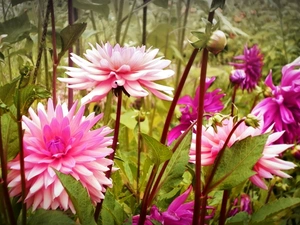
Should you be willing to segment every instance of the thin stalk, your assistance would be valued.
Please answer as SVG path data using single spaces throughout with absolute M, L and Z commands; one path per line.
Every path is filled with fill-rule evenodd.
M 117 91 L 118 100 L 117 104 L 116 119 L 115 124 L 113 141 L 112 145 L 113 153 L 110 154 L 109 159 L 113 161 L 116 153 L 117 148 L 118 138 L 120 126 L 121 111 L 122 105 L 122 90 L 120 87 Z M 97 204 L 94 216 L 95 221 L 97 221 L 101 210 L 103 201 L 101 201 L 101 202 Z M 110 178 L 111 176 L 112 168 L 112 164 L 111 166 L 110 164 L 109 169 L 106 173 L 106 177 Z
M 207 67 L 208 59 L 208 50 L 204 47 L 203 51 L 201 67 L 200 76 L 200 88 L 198 108 L 197 127 L 197 133 L 201 135 L 196 135 L 196 145 L 195 176 L 196 178 L 194 190 L 194 202 L 195 200 L 193 215 L 193 225 L 197 225 L 201 223 L 204 224 L 204 217 L 201 222 L 200 219 L 200 213 L 202 213 L 205 218 L 206 211 L 206 207 L 202 206 L 202 211 L 201 208 L 201 155 L 202 129 L 204 109 L 204 100 L 206 80 Z M 214 15 L 214 11 L 210 12 L 209 11 L 208 20 L 210 22 L 212 22 Z
M 49 0 L 47 6 L 47 8 L 43 24 L 43 28 L 40 42 L 39 47 L 38 54 L 36 62 L 35 67 L 33 74 L 32 82 L 33 84 L 37 82 L 36 81 L 38 74 L 39 69 L 41 61 L 42 54 L 45 49 L 45 43 L 47 31 L 48 22 L 50 13 L 51 0 Z M 46 76 L 46 83 L 47 81 L 47 74 Z M 45 51 L 45 55 L 47 54 Z M 46 68 L 46 65 L 45 66 Z
M 238 87 L 238 85 L 235 85 L 234 88 L 231 100 L 231 116 L 234 116 L 235 100 L 236 94 Z
M 56 90 L 57 68 L 59 61 L 58 63 L 58 58 L 56 46 L 56 34 L 55 21 L 54 8 L 53 4 L 53 0 L 49 0 L 50 4 L 51 17 L 52 37 L 53 56 L 53 68 L 52 85 L 52 94 L 53 104 L 54 106 L 57 104 L 56 91 Z
M 271 194 L 273 190 L 275 183 L 274 183 L 268 188 L 268 192 L 265 202 L 265 204 L 267 204 L 271 196 Z
M 157 177 L 154 184 L 148 201 L 148 206 L 150 205 L 154 198 L 156 194 L 162 177 L 164 173 L 167 166 L 168 166 L 169 160 L 167 160 L 163 165 L 158 176 Z M 181 134 L 176 142 L 176 143 L 172 149 L 173 154 L 175 152 L 182 141 L 197 122 L 196 120 L 193 124 L 192 122 L 191 125 Z
M 13 209 L 11 204 L 10 199 L 8 188 L 7 177 L 7 156 L 5 152 L 4 152 L 2 140 L 1 120 L 1 116 L 0 118 L 0 152 L 1 166 L 2 176 L 3 194 L 3 198 L 5 205 L 4 209 L 5 208 L 8 214 L 9 220 L 12 225 L 17 225 L 16 220 L 14 216 Z
M 9 76 L 10 81 L 12 81 L 13 77 L 12 76 L 12 70 L 10 53 L 9 49 L 7 49 L 7 58 L 8 62 Z
M 73 2 L 72 0 L 68 0 L 68 19 L 69 25 L 72 25 L 74 22 L 74 17 L 73 13 L 74 9 L 73 6 Z M 71 109 L 73 104 L 73 90 L 72 88 L 68 88 L 68 108 Z M 68 51 L 68 65 L 69 67 L 73 67 L 73 61 L 71 59 L 71 53 L 73 53 L 73 47 L 71 46 Z
M 91 19 L 93 30 L 97 31 L 97 27 L 95 21 L 94 15 L 92 10 L 90 11 L 91 17 Z M 97 44 L 98 43 L 100 43 L 100 40 L 98 35 L 96 32 L 95 36 Z
M 172 118 L 177 102 L 180 96 L 181 92 L 183 88 L 188 75 L 192 65 L 198 52 L 198 49 L 194 49 L 187 64 L 183 73 L 181 79 L 177 88 L 172 102 L 167 115 L 164 126 L 162 134 L 160 141 L 164 145 L 166 141 L 169 128 Z
M 125 41 L 125 40 L 128 30 L 132 15 L 134 14 L 132 13 L 136 4 L 136 0 L 134 0 L 129 14 L 127 22 L 123 35 L 122 39 L 120 44 L 123 45 Z
M 147 28 L 147 5 L 146 3 L 150 1 L 148 0 L 143 0 L 143 2 L 145 6 L 143 8 L 143 17 L 142 22 L 143 20 L 142 29 L 142 44 L 145 45 L 146 45 Z
M 226 210 L 228 198 L 229 198 L 230 191 L 228 190 L 224 190 L 223 193 L 221 208 L 219 221 L 219 225 L 224 225 L 226 220 L 227 212 Z
M 137 176 L 136 180 L 137 184 L 136 188 L 137 192 L 136 190 L 137 196 L 137 204 L 141 203 L 140 202 L 140 192 L 139 188 L 140 174 L 141 155 L 142 147 L 142 139 L 141 132 L 140 117 L 140 113 L 138 116 L 138 141 L 137 145 L 138 149 L 137 166 Z
M 117 13 L 117 18 L 116 33 L 116 42 L 119 43 L 120 41 L 121 29 L 122 23 L 121 19 L 122 21 L 122 17 L 123 11 L 124 1 L 119 1 L 119 5 L 117 11 L 118 15 Z
M 24 77 L 21 77 L 18 88 L 16 98 L 18 99 L 16 100 L 17 106 L 17 117 L 18 133 L 19 147 L 20 153 L 19 151 L 20 159 L 20 167 L 21 183 L 21 187 L 22 191 L 21 195 L 22 207 L 22 225 L 26 225 L 26 218 L 27 212 L 26 214 L 27 209 L 25 201 L 26 197 L 26 189 L 25 170 L 24 156 L 23 143 L 23 138 L 22 119 L 20 101 L 20 85 L 22 82 L 22 78 Z

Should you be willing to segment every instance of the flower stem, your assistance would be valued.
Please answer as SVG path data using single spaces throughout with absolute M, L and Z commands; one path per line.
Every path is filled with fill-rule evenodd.
M 139 205 L 140 201 L 140 192 L 139 188 L 140 172 L 141 157 L 142 145 L 142 141 L 141 130 L 140 117 L 140 113 L 138 116 L 138 141 L 137 145 L 138 149 L 137 166 L 137 176 L 136 180 L 137 184 L 136 186 L 137 198 L 137 202 Z
M 226 209 L 227 205 L 227 203 L 229 196 L 230 191 L 228 190 L 224 190 L 223 193 L 221 208 L 219 221 L 219 225 L 224 225 L 226 220 L 227 213 Z
M 120 43 L 122 45 L 124 45 L 125 40 L 128 30 L 130 23 L 134 8 L 136 4 L 136 0 L 134 0 L 129 14 L 128 17 L 128 21 L 127 21 L 125 29 L 123 33 L 122 39 Z
M 120 127 L 121 110 L 122 106 L 122 89 L 120 88 L 118 88 L 117 93 L 118 98 L 116 115 L 116 119 L 115 124 L 113 141 L 112 145 L 113 153 L 110 154 L 109 159 L 113 161 L 115 156 L 117 147 L 119 131 Z M 102 207 L 103 201 L 103 199 L 101 202 L 97 204 L 94 216 L 95 221 L 97 221 Z M 109 169 L 106 173 L 106 177 L 109 178 L 111 177 L 112 167 L 110 164 Z
M 55 107 L 57 103 L 56 94 L 56 86 L 57 72 L 56 74 L 58 63 L 58 57 L 56 47 L 56 36 L 55 21 L 54 8 L 53 4 L 53 0 L 49 0 L 50 4 L 51 17 L 52 33 L 52 38 L 53 56 L 53 67 L 52 84 L 52 94 L 53 104 Z
M 13 209 L 10 200 L 9 193 L 7 185 L 7 156 L 5 152 L 4 151 L 2 140 L 1 121 L 1 117 L 0 120 L 0 153 L 1 165 L 2 177 L 2 181 L 0 181 L 1 184 L 2 182 L 3 192 L 3 196 L 5 204 L 5 207 L 3 208 L 6 208 L 10 222 L 13 225 L 17 225 L 16 220 L 14 216 Z
M 180 96 L 181 92 L 183 88 L 188 75 L 192 65 L 198 52 L 198 49 L 194 49 L 187 64 L 175 93 L 174 97 L 168 112 L 165 122 L 162 134 L 160 141 L 164 145 L 166 141 L 169 128 L 172 118 L 177 102 Z
M 194 198 L 194 202 L 195 200 L 193 215 L 193 225 L 197 225 L 200 224 L 200 215 L 201 211 L 205 212 L 201 213 L 205 216 L 206 212 L 206 207 L 202 205 L 202 210 L 201 209 L 201 155 L 202 129 L 204 109 L 204 100 L 205 92 L 206 78 L 208 59 L 208 50 L 204 47 L 203 51 L 201 67 L 200 76 L 200 85 L 199 102 L 198 106 L 197 125 L 197 133 L 201 135 L 196 135 L 196 156 L 195 175 Z M 208 17 L 208 22 L 212 22 L 214 15 L 214 11 L 210 11 Z M 204 224 L 204 217 L 201 223 Z
M 235 85 L 234 88 L 231 100 L 231 116 L 234 116 L 235 100 L 236 94 L 238 87 L 238 85 Z
M 68 0 L 68 19 L 69 25 L 72 25 L 74 22 L 74 16 L 73 14 L 74 10 L 73 6 L 73 2 L 72 0 Z M 73 99 L 73 90 L 72 88 L 68 88 L 68 109 L 71 109 L 74 100 Z M 68 51 L 69 52 L 68 57 L 68 65 L 69 67 L 73 67 L 73 61 L 72 61 L 70 56 L 73 51 L 73 47 L 71 46 Z
M 26 197 L 26 189 L 25 170 L 24 155 L 23 142 L 23 138 L 22 119 L 20 97 L 20 84 L 22 83 L 23 77 L 22 75 L 18 86 L 16 97 L 17 118 L 18 134 L 19 147 L 20 153 L 19 151 L 20 161 L 20 167 L 21 185 L 22 193 L 21 191 L 22 211 L 22 225 L 26 225 L 26 218 L 27 212 L 26 214 L 27 209 L 25 201 Z

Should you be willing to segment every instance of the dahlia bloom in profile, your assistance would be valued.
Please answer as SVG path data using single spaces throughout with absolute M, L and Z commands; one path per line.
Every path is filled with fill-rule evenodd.
M 163 70 L 172 62 L 161 57 L 155 58 L 159 51 L 158 49 L 148 49 L 147 51 L 145 46 L 139 47 L 122 47 L 117 43 L 114 47 L 109 43 L 100 45 L 96 44 L 96 48 L 91 45 L 91 49 L 87 50 L 85 54 L 86 60 L 73 53 L 71 58 L 76 65 L 80 68 L 68 67 L 65 68 L 69 71 L 65 72 L 71 77 L 65 78 L 59 78 L 60 81 L 67 83 L 69 88 L 86 90 L 91 90 L 88 94 L 82 98 L 82 104 L 99 101 L 107 95 L 109 91 L 118 89 L 119 87 L 127 96 L 142 97 L 147 96 L 149 91 L 158 97 L 164 100 L 172 100 L 172 92 L 173 88 L 156 83 L 153 81 L 162 80 L 171 77 L 174 73 L 171 69 Z M 146 87 L 147 91 L 142 87 Z
M 197 120 L 198 110 L 199 97 L 200 93 L 200 89 L 199 86 L 196 90 L 195 97 L 193 98 L 188 95 L 183 96 L 178 100 L 177 104 L 185 106 L 179 108 L 181 112 L 180 124 L 171 129 L 168 135 L 168 144 L 170 144 L 179 137 L 181 133 L 187 129 L 193 121 Z M 207 92 L 207 90 L 212 84 L 215 81 L 216 77 L 206 78 L 206 92 L 204 98 L 204 114 L 211 113 L 216 113 L 221 111 L 224 107 L 224 106 L 221 100 L 225 94 L 220 93 L 222 89 L 216 89 L 211 92 Z
M 258 173 L 249 178 L 252 183 L 263 189 L 268 189 L 264 181 L 265 178 L 271 178 L 275 175 L 285 178 L 289 178 L 289 175 L 280 170 L 288 170 L 297 166 L 293 163 L 277 158 L 284 151 L 293 146 L 290 144 L 274 144 L 283 134 L 285 132 L 275 132 L 269 135 L 263 151 L 263 155 L 254 166 L 253 170 Z M 219 152 L 223 147 L 224 144 L 234 125 L 234 120 L 232 116 L 228 119 L 223 120 L 222 126 L 217 126 L 217 133 L 212 126 L 208 127 L 203 126 L 202 133 L 201 158 L 201 162 L 203 166 L 208 166 L 213 164 Z M 257 136 L 265 133 L 262 131 L 263 121 L 261 120 L 259 129 L 248 126 L 243 122 L 235 130 L 228 143 L 228 147 L 230 147 L 237 141 L 239 141 L 249 136 Z M 196 155 L 196 133 L 193 133 L 191 146 L 189 155 L 191 163 L 195 163 Z M 264 132 L 268 132 L 273 128 L 271 127 Z
M 272 71 L 270 72 L 265 81 L 265 83 L 271 91 L 270 96 L 264 99 L 256 105 L 254 109 L 252 110 L 252 114 L 262 116 L 264 120 L 264 130 L 268 129 L 269 126 L 274 123 L 274 131 L 285 131 L 285 133 L 278 139 L 277 143 L 290 143 L 299 142 L 300 140 L 299 136 L 300 132 L 300 68 L 299 70 L 300 62 L 300 56 L 296 60 L 289 64 L 285 65 L 282 69 L 282 73 L 281 84 L 277 86 L 274 85 L 272 79 Z
M 173 200 L 173 201 L 165 212 L 159 212 L 158 208 L 155 205 L 151 207 L 150 211 L 150 215 L 148 215 L 147 214 L 145 223 L 146 225 L 150 225 L 152 224 L 152 220 L 160 222 L 161 224 L 168 225 L 188 225 L 192 224 L 193 216 L 194 201 L 186 202 L 185 202 L 192 189 L 191 185 L 185 192 Z M 212 211 L 211 212 L 211 213 L 205 217 L 206 220 L 210 219 L 214 216 L 215 208 L 207 205 L 207 209 Z M 137 215 L 133 217 L 132 222 L 133 225 L 137 225 L 139 220 L 139 215 Z
M 234 202 L 233 203 L 233 207 L 230 211 L 229 213 L 229 217 L 231 217 L 235 215 L 239 212 L 247 212 L 250 216 L 252 213 L 252 208 L 250 196 L 246 195 L 248 194 L 242 193 L 244 194 L 241 194 L 240 198 L 235 198 Z
M 64 210 L 70 209 L 75 213 L 72 203 L 53 169 L 55 169 L 65 174 L 70 174 L 84 186 L 88 192 L 94 204 L 101 201 L 104 197 L 105 187 L 112 187 L 112 181 L 106 177 L 105 173 L 113 162 L 105 157 L 114 151 L 109 147 L 112 143 L 112 137 L 107 135 L 111 133 L 111 129 L 107 127 L 102 127 L 94 130 L 90 129 L 101 119 L 102 115 L 95 116 L 93 112 L 87 117 L 84 116 L 85 107 L 82 105 L 76 114 L 77 103 L 75 103 L 69 111 L 66 104 L 58 104 L 54 109 L 52 100 L 48 99 L 47 109 L 39 102 L 36 114 L 32 108 L 29 109 L 30 118 L 23 115 L 23 127 L 25 130 L 23 141 L 24 147 L 26 190 L 27 195 L 25 201 L 28 207 L 32 207 L 33 211 L 38 208 L 49 209 L 53 209 L 60 208 Z M 8 175 L 8 184 L 11 196 L 17 196 L 21 195 L 21 183 L 19 155 L 7 165 L 11 171 Z
M 247 45 L 244 48 L 244 53 L 245 54 L 234 57 L 235 60 L 239 60 L 236 62 L 231 62 L 230 65 L 235 66 L 233 67 L 237 70 L 244 70 L 245 74 L 246 75 L 244 80 L 239 85 L 242 90 L 252 91 L 256 86 L 257 85 L 262 74 L 263 58 L 263 57 L 260 51 L 257 46 L 257 45 L 252 46 L 254 47 L 248 48 Z

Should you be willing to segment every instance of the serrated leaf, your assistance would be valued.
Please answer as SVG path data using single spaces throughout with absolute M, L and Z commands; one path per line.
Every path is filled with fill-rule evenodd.
M 282 211 L 285 210 L 290 209 L 292 208 L 300 205 L 300 198 L 293 198 L 289 197 L 291 198 L 281 198 L 279 199 L 262 206 L 262 207 L 255 212 L 253 214 L 249 223 L 255 225 L 253 224 L 264 222 L 266 219 L 276 215 Z
M 21 113 L 22 115 L 26 115 L 28 112 L 28 110 L 32 104 L 35 100 L 39 100 L 49 98 L 51 95 L 49 91 L 42 87 L 38 85 L 29 85 L 21 89 L 20 90 L 20 107 Z M 15 99 L 15 105 L 16 103 L 16 97 Z
M 105 197 L 103 204 L 103 206 L 101 212 L 101 219 L 102 225 L 109 225 L 114 224 L 119 225 L 123 224 L 123 223 L 128 217 L 124 210 L 122 206 L 118 201 L 112 194 L 110 191 L 107 191 Z
M 186 169 L 186 165 L 188 164 L 189 157 L 189 153 L 192 136 L 192 131 L 190 131 L 181 142 L 178 147 L 176 151 L 173 154 L 167 166 L 163 175 L 159 187 L 160 185 L 160 194 L 164 194 L 169 192 L 181 182 L 182 178 L 183 175 Z M 171 147 L 175 145 L 177 141 L 174 141 L 171 146 Z
M 141 134 L 146 145 L 147 147 L 148 145 L 148 150 L 150 159 L 157 165 L 159 165 L 164 162 L 170 159 L 172 155 L 172 151 L 165 145 L 164 145 L 157 140 L 150 136 L 146 134 L 143 133 Z
M 229 148 L 227 147 L 224 152 L 211 183 L 209 189 L 210 191 L 217 187 L 222 190 L 227 190 L 231 189 L 255 174 L 255 173 L 252 169 L 261 156 L 267 139 L 269 134 L 265 134 L 258 136 L 252 137 L 248 137 L 242 140 L 235 143 Z
M 82 225 L 96 225 L 96 223 L 94 219 L 94 208 L 91 201 L 86 189 L 84 188 L 82 184 L 70 175 L 67 175 L 55 170 L 56 174 L 64 187 L 70 198 L 73 204 L 81 224 Z
M 250 215 L 246 212 L 242 211 L 243 212 L 240 212 L 235 215 L 234 216 L 227 219 L 225 224 L 228 225 L 244 225 L 248 224 L 249 216 Z
M 30 21 L 26 12 L 18 16 L 13 18 L 2 23 L 0 23 L 0 34 L 7 34 L 7 37 L 4 38 L 3 42 L 7 42 L 11 44 L 22 40 L 25 38 L 29 37 L 29 34 L 32 29 Z
M 38 210 L 31 214 L 28 219 L 27 225 L 42 225 L 40 224 L 47 225 L 76 225 L 77 223 L 67 216 L 64 212 L 51 210 L 38 209 Z
M 12 159 L 16 156 L 19 151 L 18 129 L 18 125 L 17 123 L 8 112 L 0 117 L 1 121 L 2 140 L 3 144 L 3 148 L 7 156 L 8 161 Z M 16 115 L 16 109 L 14 105 L 12 105 L 9 109 L 9 110 L 12 114 Z
M 61 29 L 60 35 L 62 43 L 62 48 L 58 56 L 59 61 L 61 58 L 65 53 L 78 39 L 84 31 L 86 29 L 87 23 L 77 23 L 75 24 L 69 25 L 62 30 Z

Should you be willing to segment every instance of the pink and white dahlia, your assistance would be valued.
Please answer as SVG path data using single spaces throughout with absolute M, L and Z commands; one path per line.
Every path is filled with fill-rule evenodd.
M 87 117 L 84 116 L 85 107 L 82 105 L 76 114 L 77 103 L 75 103 L 69 111 L 66 104 L 58 104 L 54 109 L 52 100 L 48 99 L 47 109 L 39 102 L 36 114 L 32 108 L 29 109 L 30 118 L 23 116 L 23 127 L 25 131 L 23 140 L 25 168 L 26 190 L 27 196 L 25 200 L 28 207 L 32 206 L 33 211 L 38 208 L 51 209 L 61 208 L 65 210 L 70 209 L 75 212 L 73 205 L 69 198 L 67 193 L 55 173 L 53 168 L 65 174 L 70 174 L 86 188 L 94 204 L 101 201 L 104 197 L 103 193 L 106 186 L 112 186 L 112 180 L 106 177 L 105 173 L 113 162 L 105 157 L 114 151 L 109 147 L 112 143 L 112 137 L 107 135 L 111 133 L 111 129 L 107 127 L 103 127 L 93 130 L 92 127 L 101 119 L 102 115 L 95 116 L 93 112 Z M 11 196 L 19 196 L 21 193 L 21 184 L 19 155 L 8 164 L 10 171 L 8 175 L 8 179 Z
M 234 57 L 234 59 L 238 61 L 236 62 L 229 63 L 237 70 L 244 70 L 245 74 L 245 78 L 239 85 L 242 90 L 252 91 L 256 86 L 257 85 L 262 74 L 263 58 L 263 57 L 257 45 L 252 46 L 254 47 L 248 48 L 247 45 L 244 48 L 244 53 L 245 54 Z
M 174 72 L 170 69 L 164 70 L 170 63 L 172 61 L 163 59 L 160 57 L 155 58 L 159 50 L 157 49 L 148 49 L 147 51 L 145 46 L 139 47 L 122 47 L 117 43 L 114 47 L 109 43 L 100 45 L 96 44 L 96 48 L 91 45 L 91 49 L 86 51 L 85 55 L 86 59 L 84 59 L 73 53 L 71 58 L 80 68 L 66 67 L 69 78 L 59 78 L 60 81 L 68 83 L 68 88 L 79 89 L 86 89 L 90 90 L 89 94 L 82 98 L 82 103 L 85 103 L 99 101 L 107 95 L 109 91 L 119 88 L 128 96 L 140 97 L 144 97 L 148 95 L 148 91 L 143 88 L 144 87 L 158 97 L 164 100 L 172 100 L 172 92 L 173 88 L 156 83 L 153 81 L 161 80 L 173 76 Z
M 269 135 L 263 151 L 263 155 L 254 166 L 253 170 L 257 173 L 251 177 L 250 176 L 250 181 L 260 188 L 267 189 L 267 187 L 263 180 L 266 178 L 271 178 L 275 175 L 285 178 L 289 178 L 289 175 L 280 170 L 288 170 L 293 168 L 296 166 L 294 163 L 282 160 L 278 158 L 280 154 L 294 145 L 288 144 L 275 144 L 273 143 L 282 136 L 284 132 L 275 132 Z M 234 126 L 234 121 L 232 117 L 228 118 L 230 119 L 226 119 L 222 122 L 222 126 L 217 126 L 217 133 L 212 126 L 208 127 L 203 126 L 202 133 L 201 158 L 201 162 L 203 166 L 208 166 L 213 164 L 219 152 L 223 147 L 226 140 Z M 262 130 L 263 124 L 261 120 L 259 128 L 254 128 L 246 125 L 244 122 L 240 124 L 234 132 L 229 141 L 227 147 L 231 147 L 236 141 L 239 141 L 249 136 L 253 136 L 252 137 L 260 135 L 264 133 Z M 194 133 L 192 138 L 192 142 L 189 155 L 191 163 L 195 163 L 196 155 L 196 133 Z M 266 131 L 267 133 L 270 129 Z

